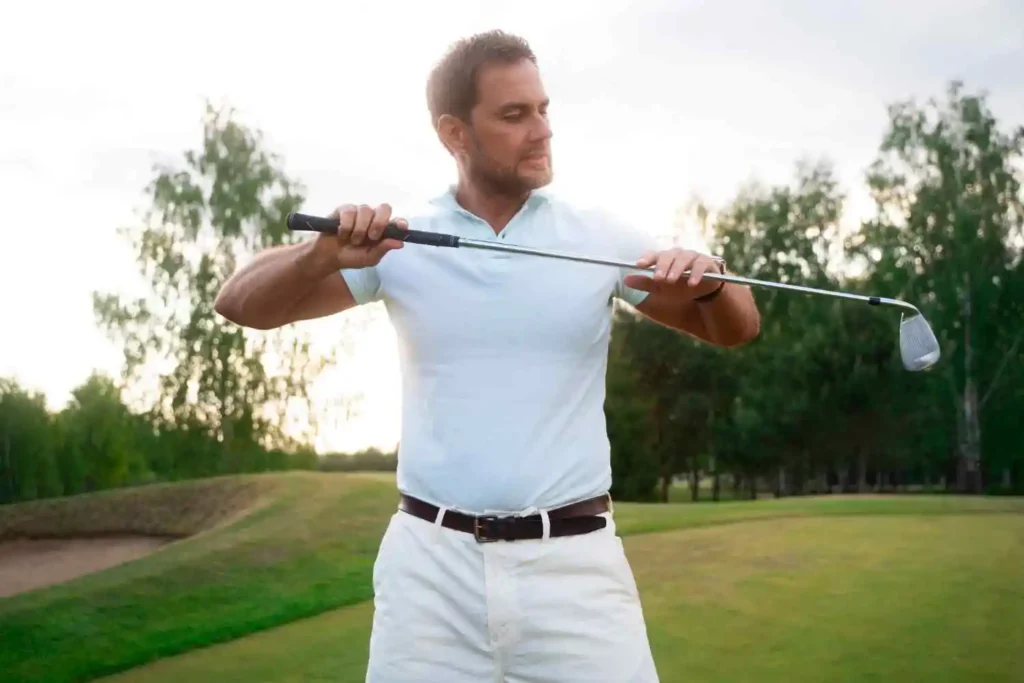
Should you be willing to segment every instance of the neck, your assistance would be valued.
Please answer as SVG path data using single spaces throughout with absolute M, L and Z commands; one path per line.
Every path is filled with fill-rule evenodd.
M 463 208 L 486 221 L 496 234 L 501 232 L 511 219 L 521 208 L 529 196 L 528 190 L 517 194 L 509 194 L 494 188 L 485 187 L 478 183 L 469 182 L 465 179 L 460 179 L 455 194 L 456 200 Z

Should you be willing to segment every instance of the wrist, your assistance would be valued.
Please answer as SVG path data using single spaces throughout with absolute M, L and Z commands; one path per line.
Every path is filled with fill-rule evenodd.
M 693 301 L 699 304 L 710 303 L 720 296 L 724 288 L 727 283 L 725 281 L 711 280 L 715 285 L 714 289 L 701 295 L 694 297 Z M 726 271 L 725 261 L 717 258 L 716 263 L 716 274 L 724 275 Z
M 709 303 L 715 300 L 721 293 L 726 283 L 724 282 L 719 282 L 717 287 L 710 292 L 694 298 L 693 301 L 699 304 Z
M 334 253 L 328 253 L 319 246 L 317 238 L 302 244 L 296 252 L 293 261 L 301 272 L 316 280 L 322 279 L 340 269 L 337 257 Z

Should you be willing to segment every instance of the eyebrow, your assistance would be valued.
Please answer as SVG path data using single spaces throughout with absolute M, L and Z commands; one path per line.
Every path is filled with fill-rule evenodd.
M 504 113 L 516 110 L 528 109 L 532 106 L 526 102 L 517 102 L 513 101 L 504 104 L 499 107 L 499 112 Z M 550 100 L 551 99 L 547 98 L 541 102 L 538 108 L 544 108 L 549 106 Z

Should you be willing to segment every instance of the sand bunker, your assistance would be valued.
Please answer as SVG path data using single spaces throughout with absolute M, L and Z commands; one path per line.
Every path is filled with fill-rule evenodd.
M 169 543 L 172 539 L 141 536 L 118 536 L 97 538 L 19 540 L 0 542 L 0 598 L 66 581 L 82 575 L 99 571 L 143 556 Z

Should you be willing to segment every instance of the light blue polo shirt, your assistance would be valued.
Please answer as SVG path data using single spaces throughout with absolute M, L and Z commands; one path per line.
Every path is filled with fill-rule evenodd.
M 376 267 L 341 271 L 358 304 L 382 301 L 397 334 L 402 385 L 401 426 L 397 478 L 398 490 L 434 504 L 476 514 L 550 508 L 607 492 L 611 485 L 610 451 L 604 412 L 606 371 L 614 298 L 637 305 L 647 293 L 623 286 L 629 269 L 534 256 L 463 248 L 442 248 L 406 243 L 402 249 L 389 252 Z M 646 250 L 657 248 L 654 238 L 597 210 L 577 209 L 547 191 L 536 191 L 500 234 L 457 204 L 451 188 L 419 211 L 403 215 L 411 228 L 635 262 Z

